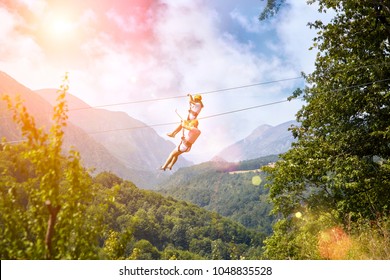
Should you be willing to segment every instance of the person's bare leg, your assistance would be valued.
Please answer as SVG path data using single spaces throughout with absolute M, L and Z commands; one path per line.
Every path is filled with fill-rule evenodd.
M 182 128 L 181 124 L 172 132 L 167 134 L 167 136 L 174 138 L 176 134 L 180 132 Z
M 167 167 L 170 169 L 172 169 L 173 165 L 177 162 L 179 155 L 183 152 L 177 151 L 176 151 L 172 157 L 171 162 Z
M 170 154 L 167 159 L 163 166 L 160 168 L 165 171 L 165 170 L 171 162 L 174 156 L 176 151 L 177 151 L 176 147 Z

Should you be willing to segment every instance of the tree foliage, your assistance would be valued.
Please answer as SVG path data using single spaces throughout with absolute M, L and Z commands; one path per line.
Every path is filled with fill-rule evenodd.
M 281 7 L 285 4 L 286 0 L 267 0 L 266 6 L 264 8 L 262 12 L 259 17 L 260 20 L 264 20 L 274 16 L 278 13 Z M 265 1 L 263 0 L 262 0 L 263 2 Z
M 1 145 L 0 158 L 0 170 L 1 174 L 0 185 L 0 231 L 1 235 L 0 256 L 6 259 L 67 259 L 92 258 L 96 253 L 94 243 L 98 242 L 93 238 L 96 234 L 98 224 L 95 218 L 88 214 L 88 210 L 92 200 L 93 190 L 90 176 L 83 170 L 77 151 L 72 151 L 67 155 L 62 154 L 62 145 L 67 116 L 66 111 L 65 95 L 68 89 L 66 76 L 63 84 L 58 92 L 58 102 L 54 109 L 51 128 L 48 132 L 46 128 L 37 128 L 33 117 L 27 111 L 20 100 L 15 104 L 9 97 L 5 96 L 9 109 L 13 112 L 15 122 L 19 124 L 23 135 L 26 140 L 20 145 L 11 145 L 5 142 Z
M 319 217 L 325 213 L 331 213 L 331 220 L 345 226 L 361 219 L 373 220 L 388 214 L 390 197 L 390 166 L 389 162 L 390 150 L 390 27 L 390 4 L 385 1 L 355 1 L 347 0 L 329 1 L 311 1 L 318 2 L 320 13 L 332 8 L 336 15 L 328 25 L 319 20 L 309 25 L 319 31 L 312 47 L 318 49 L 314 72 L 305 76 L 309 86 L 300 94 L 307 104 L 296 114 L 300 125 L 291 130 L 297 140 L 291 150 L 284 154 L 275 167 L 266 169 L 271 174 L 270 195 L 274 205 L 274 213 L 280 214 L 283 220 L 275 230 L 274 236 L 267 241 L 268 252 L 278 246 L 274 241 L 279 238 L 292 245 L 300 235 L 295 223 L 291 222 L 292 214 L 299 210 L 311 215 L 315 213 Z M 291 251 L 285 258 L 304 258 L 298 251 Z

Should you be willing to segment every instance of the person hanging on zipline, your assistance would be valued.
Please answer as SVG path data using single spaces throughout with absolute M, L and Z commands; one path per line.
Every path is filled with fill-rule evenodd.
M 188 120 L 192 120 L 197 119 L 197 117 L 204 106 L 202 102 L 202 98 L 201 95 L 197 94 L 193 96 L 190 94 L 186 95 L 189 96 L 190 100 L 189 99 L 190 108 L 188 111 L 187 121 Z M 176 135 L 176 134 L 180 132 L 182 128 L 182 127 L 181 123 L 173 132 L 167 134 L 167 136 L 174 138 Z
M 165 171 L 167 168 L 171 170 L 173 166 L 176 162 L 179 156 L 183 153 L 188 152 L 190 151 L 192 146 L 195 142 L 201 133 L 201 132 L 198 128 L 198 122 L 197 118 L 192 120 L 183 120 L 181 124 L 181 126 L 187 131 L 183 132 L 183 136 L 179 145 L 171 152 L 163 166 L 160 167 L 160 169 Z

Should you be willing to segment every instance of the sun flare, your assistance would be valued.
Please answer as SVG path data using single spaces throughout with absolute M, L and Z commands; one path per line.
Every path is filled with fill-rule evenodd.
M 51 27 L 52 32 L 56 34 L 57 33 L 66 33 L 70 32 L 74 30 L 74 24 L 68 20 L 66 19 L 59 19 L 55 21 L 54 21 Z
M 57 40 L 62 39 L 60 38 L 67 39 L 73 36 L 77 33 L 77 24 L 68 17 L 61 15 L 55 14 L 51 14 L 44 20 L 43 24 L 44 32 L 49 38 Z
M 56 19 L 52 19 L 50 25 L 48 26 L 50 35 L 54 37 L 61 37 L 66 36 L 64 37 L 70 36 L 75 32 L 76 28 L 75 24 L 69 20 L 65 18 L 58 18 Z
M 39 27 L 36 34 L 38 43 L 41 45 L 45 52 L 45 55 L 51 58 L 62 66 L 73 61 L 79 61 L 80 45 L 83 38 L 83 34 L 77 14 L 69 11 L 59 11 L 53 10 L 39 18 Z M 78 57 L 77 60 L 73 58 Z

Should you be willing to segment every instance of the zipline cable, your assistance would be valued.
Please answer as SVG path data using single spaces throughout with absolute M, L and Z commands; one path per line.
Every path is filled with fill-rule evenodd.
M 149 102 L 162 101 L 166 100 L 184 98 L 189 96 L 186 95 L 180 95 L 176 96 L 166 97 L 152 99 L 148 99 L 135 101 L 120 102 L 120 103 L 105 104 L 93 106 L 83 107 L 70 109 L 68 110 L 69 112 L 76 111 L 93 109 L 97 108 L 101 108 L 118 106 L 130 104 L 145 103 Z M 262 82 L 251 84 L 233 87 L 215 90 L 209 91 L 201 92 L 197 93 L 203 95 L 214 93 L 239 89 L 258 86 L 263 85 L 271 84 L 288 81 L 293 80 L 301 79 L 304 77 L 300 76 L 299 77 L 295 77 L 276 80 Z M 0 119 L 7 119 L 10 117 L 0 117 Z
M 287 99 L 259 105 L 248 107 L 243 108 L 215 114 L 203 117 L 198 118 L 199 120 L 206 119 L 235 113 L 254 109 L 264 107 L 270 106 L 287 102 L 295 100 L 302 100 L 305 98 L 303 97 L 298 97 L 300 98 Z M 177 124 L 177 122 L 168 122 L 170 123 L 165 123 L 148 125 L 126 128 L 100 131 L 90 132 L 86 132 L 89 134 L 95 134 L 108 132 L 121 131 L 137 129 L 152 127 L 157 127 Z M 390 78 L 386 78 L 388 79 L 379 80 L 362 84 L 349 86 L 343 88 L 330 90 L 329 92 L 334 92 L 344 90 L 367 86 L 372 84 L 390 81 Z
M 286 99 L 287 100 L 284 100 L 253 106 L 235 110 L 228 111 L 226 112 L 220 113 L 198 118 L 199 120 L 212 118 L 216 117 L 235 113 L 254 109 L 284 103 L 291 101 Z M 98 131 L 86 132 L 89 134 L 96 134 L 110 132 L 123 131 L 137 129 L 156 127 L 171 125 L 177 125 L 178 122 L 169 122 L 165 123 L 155 124 L 139 126 L 126 128 L 114 129 Z M 296 98 L 292 100 L 300 100 L 304 98 L 302 98 Z
M 88 109 L 100 108 L 118 106 L 132 104 L 144 103 L 160 101 L 183 98 L 187 97 L 187 95 L 177 95 L 179 96 L 162 97 L 160 98 L 148 99 L 132 101 L 123 102 L 108 104 L 99 105 L 87 107 L 83 107 L 71 109 L 69 111 L 87 110 Z M 304 77 L 300 76 L 299 77 L 295 77 L 277 80 L 262 82 L 251 84 L 233 87 L 220 89 L 216 90 L 200 92 L 196 92 L 196 94 L 206 95 L 208 94 L 221 92 L 240 89 L 258 86 L 289 81 L 294 80 L 301 79 Z
M 300 98 L 287 99 L 259 105 L 248 107 L 243 108 L 215 114 L 203 117 L 199 117 L 198 120 L 206 119 L 235 113 L 254 109 L 264 107 L 270 106 L 296 100 L 302 100 L 305 98 L 303 97 L 298 97 Z M 157 127 L 177 124 L 177 122 L 168 122 L 170 123 L 166 123 L 147 125 L 128 128 L 116 129 L 102 131 L 88 132 L 86 133 L 91 134 L 95 134 L 108 132 L 121 131 L 127 130 L 138 129 L 150 127 Z M 390 78 L 386 78 L 388 79 L 379 80 L 362 84 L 349 86 L 343 88 L 330 90 L 329 92 L 334 92 L 356 88 L 362 87 L 374 84 L 383 82 L 390 81 Z
M 129 130 L 140 129 L 155 127 L 158 127 L 172 125 L 177 125 L 178 121 L 174 122 L 168 122 L 164 123 L 147 125 L 139 126 L 124 128 L 106 130 L 96 131 L 89 131 L 91 132 L 86 131 L 86 133 L 90 135 L 111 132 L 125 131 Z M 284 103 L 289 102 L 288 98 L 287 100 L 284 100 L 258 105 L 230 111 L 215 114 L 203 117 L 198 118 L 199 120 L 212 118 L 225 115 L 254 109 Z M 26 140 L 16 140 L 14 141 L 13 141 L 4 142 L 8 144 L 22 142 Z M 297 98 L 293 100 L 299 100 L 304 98 Z

